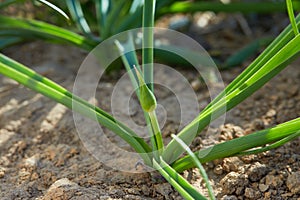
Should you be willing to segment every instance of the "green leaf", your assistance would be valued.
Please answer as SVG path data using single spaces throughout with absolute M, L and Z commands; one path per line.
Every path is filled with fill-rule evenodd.
M 12 45 L 19 43 L 23 41 L 22 38 L 16 37 L 0 37 L 0 50 Z
M 149 0 L 144 2 L 143 11 L 143 26 L 142 24 L 143 30 L 142 51 L 142 64 L 144 72 L 144 78 L 147 85 L 152 92 L 154 88 L 153 85 L 153 70 L 154 52 L 153 47 L 154 49 L 154 35 L 153 31 L 154 23 L 155 10 L 156 0 Z
M 247 150 L 271 143 L 280 141 L 290 137 L 299 137 L 300 131 L 300 118 L 296 118 L 296 119 L 280 124 L 272 128 L 267 129 L 263 130 L 238 138 L 218 144 L 201 150 L 194 153 L 199 159 L 201 163 L 205 163 L 213 160 L 236 155 Z M 192 158 L 189 156 L 185 156 L 172 164 L 172 166 L 176 171 L 181 172 L 187 169 L 195 167 Z
M 67 44 L 71 44 L 88 51 L 92 50 L 92 49 L 99 43 L 95 41 L 84 37 L 77 34 L 66 29 L 62 28 L 43 22 L 35 20 L 22 19 L 10 17 L 0 16 L 0 37 L 18 37 L 24 39 L 40 39 L 57 43 Z
M 176 1 L 170 5 L 170 4 L 164 7 L 159 10 L 159 16 L 172 13 L 190 13 L 202 11 L 225 12 L 229 12 L 229 13 L 233 12 L 250 13 L 263 13 L 282 12 L 286 12 L 286 6 L 284 2 L 231 2 L 227 4 L 220 2 L 209 2 L 201 1 L 197 2 L 189 1 Z M 295 1 L 293 2 L 295 10 L 300 10 L 300 1 Z
M 261 48 L 266 46 L 270 44 L 274 38 L 272 37 L 266 37 L 268 38 L 264 38 L 258 39 L 252 42 L 230 56 L 225 62 L 223 66 L 221 66 L 221 69 L 227 69 L 232 67 L 237 66 L 241 64 L 251 56 L 255 55 Z
M 127 41 L 121 44 L 119 41 L 114 41 L 119 51 L 121 56 L 127 72 L 130 78 L 134 89 L 135 89 L 137 96 L 141 103 L 141 105 L 144 111 L 144 114 L 150 136 L 150 139 L 154 156 L 158 159 L 159 155 L 163 150 L 164 146 L 159 126 L 156 115 L 153 109 L 156 107 L 156 100 L 153 93 L 149 89 L 145 84 L 144 80 L 141 76 L 142 71 L 139 65 L 133 41 L 132 34 L 129 34 Z
M 52 3 L 48 2 L 50 1 L 42 0 L 36 0 L 48 6 L 60 14 L 65 18 L 68 20 L 70 20 L 67 14 L 62 10 L 58 7 Z
M 93 35 L 87 22 L 84 16 L 81 5 L 79 1 L 80 0 L 66 0 L 67 5 L 73 20 L 74 20 L 77 26 L 82 32 L 85 35 L 89 38 L 96 40 L 97 40 L 95 36 Z
M 113 35 L 114 33 L 112 31 L 113 27 L 116 26 L 116 22 L 118 22 L 120 18 L 120 14 L 124 6 L 127 2 L 125 1 L 115 1 L 115 2 L 112 7 L 110 12 L 108 14 L 106 20 L 106 24 L 103 28 L 102 33 L 101 31 L 101 36 L 104 40 L 105 39 Z
M 123 17 L 121 18 L 119 18 L 119 25 L 111 28 L 113 29 L 111 30 L 112 34 L 116 34 L 121 32 L 135 28 L 137 28 L 141 27 L 142 23 L 142 19 L 141 21 L 142 15 L 142 7 L 138 9 L 133 13 L 129 13 Z
M 161 157 L 160 164 L 154 159 L 153 160 L 153 165 L 155 169 L 159 171 L 164 178 L 178 191 L 184 198 L 188 200 L 192 199 L 199 200 L 206 200 L 206 198 L 202 195 L 187 181 L 178 173 L 171 167 L 165 162 L 164 162 Z
M 299 131 L 284 138 L 269 145 L 264 147 L 258 148 L 252 150 L 252 149 L 237 153 L 236 156 L 242 156 L 247 155 L 256 154 L 271 150 L 272 149 L 277 148 L 292 140 L 293 140 L 300 136 L 300 129 L 299 127 Z
M 144 1 L 142 0 L 134 0 L 132 3 L 132 4 L 129 11 L 130 14 L 137 12 L 137 10 L 143 6 L 144 5 Z
M 209 180 L 204 168 L 201 163 L 197 157 L 192 151 L 180 138 L 173 134 L 171 135 L 180 145 L 188 154 L 191 158 L 195 165 L 196 166 L 198 167 L 199 171 L 203 178 L 205 182 L 209 193 L 210 199 L 215 200 L 215 196 L 213 192 L 213 190 L 209 182 Z
M 123 63 L 125 66 L 126 70 L 129 75 L 132 85 L 136 92 L 138 98 L 140 97 L 139 90 L 138 91 L 139 86 L 138 82 L 138 78 L 135 70 L 134 67 L 140 71 L 141 71 L 141 69 L 139 65 L 138 60 L 136 53 L 134 44 L 132 34 L 129 34 L 126 42 L 115 41 L 115 43 L 121 56 Z
M 71 109 L 93 120 L 95 120 L 115 133 L 128 143 L 137 152 L 141 155 L 146 164 L 151 164 L 151 154 L 147 154 L 152 151 L 151 150 L 147 143 L 142 139 L 138 137 L 139 136 L 122 123 L 118 121 L 101 109 L 90 104 L 84 100 L 74 95 L 62 87 L 48 79 L 44 77 L 39 75 L 33 71 L 21 64 L 16 62 L 1 54 L 0 55 L 0 73 L 12 79 L 13 79 L 27 87 L 57 102 L 62 104 Z
M 224 92 L 219 95 L 199 114 L 199 116 L 183 129 L 178 135 L 186 144 L 190 144 L 196 135 L 206 127 L 209 123 L 223 114 L 247 98 L 287 66 L 294 59 L 299 56 L 300 46 L 299 44 L 300 38 L 298 34 L 294 39 L 291 27 L 290 25 L 253 63 L 230 84 L 226 87 Z M 166 161 L 175 161 L 178 156 L 184 152 L 180 149 L 176 149 L 177 145 L 176 141 L 172 140 L 166 148 L 163 156 Z M 300 19 L 300 15 L 296 18 Z
M 288 13 L 292 27 L 296 36 L 297 34 L 298 36 L 299 32 L 296 22 L 293 10 L 293 4 L 291 0 L 286 0 L 287 7 Z
M 112 3 L 112 1 L 110 0 L 95 0 L 96 15 L 98 23 L 99 31 L 100 35 L 102 36 L 106 28 L 108 28 L 106 23 L 108 15 L 111 9 Z

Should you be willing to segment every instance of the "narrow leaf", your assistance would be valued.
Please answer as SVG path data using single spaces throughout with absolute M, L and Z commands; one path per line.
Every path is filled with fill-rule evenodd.
M 23 41 L 23 39 L 18 37 L 0 37 L 0 50 L 15 44 L 19 43 Z
M 84 16 L 81 5 L 80 4 L 79 0 L 66 0 L 67 5 L 73 20 L 74 20 L 77 26 L 82 32 L 84 34 L 88 37 L 94 39 L 96 39 L 94 35 L 93 35 L 89 26 Z
M 205 170 L 201 163 L 197 157 L 191 150 L 180 138 L 173 134 L 170 136 L 175 139 L 188 154 L 190 156 L 194 163 L 198 168 L 206 184 L 207 190 L 208 188 L 209 195 L 212 200 L 214 200 L 216 199 L 211 186 L 209 182 L 209 180 Z
M 1 54 L 0 55 L 0 73 L 8 77 L 13 79 L 31 89 L 62 104 L 71 109 L 91 119 L 96 120 L 101 124 L 117 134 L 138 152 L 144 160 L 146 164 L 151 164 L 151 159 L 147 153 L 151 151 L 149 146 L 130 129 L 99 108 L 72 94 L 62 87 L 48 79 L 39 75 L 33 71 Z
M 202 200 L 206 200 L 206 198 L 202 195 L 186 180 L 178 173 L 171 167 L 165 162 L 164 162 L 161 157 L 160 164 L 157 163 L 155 159 L 153 159 L 153 164 L 156 170 L 158 170 L 171 185 L 185 198 L 188 199 Z
M 300 46 L 300 39 L 299 35 L 293 38 L 293 33 L 290 26 L 274 41 L 279 43 L 272 43 L 265 51 L 262 55 L 231 83 L 226 88 L 224 92 L 223 92 L 217 97 L 201 112 L 199 116 L 183 129 L 178 135 L 186 144 L 190 144 L 196 135 L 206 127 L 211 122 L 241 102 L 252 94 L 282 70 L 293 60 L 299 56 Z M 177 144 L 173 139 L 166 148 L 163 156 L 166 161 L 175 161 L 178 156 L 184 152 L 180 149 L 176 149 Z M 300 14 L 297 18 L 300 19 Z
M 292 27 L 295 34 L 296 35 L 300 34 L 299 33 L 299 31 L 296 23 L 295 16 L 293 10 L 293 5 L 292 0 L 286 0 L 288 13 Z
M 67 14 L 62 10 L 58 7 L 52 3 L 48 2 L 50 1 L 42 0 L 36 0 L 46 5 L 54 10 L 60 14 L 65 18 L 68 20 L 70 20 Z
M 199 1 L 195 2 L 191 1 L 175 1 L 173 4 L 166 6 L 160 9 L 159 16 L 172 13 L 192 13 L 202 11 L 224 12 L 228 12 L 230 13 L 234 12 L 249 13 L 263 13 L 282 12 L 286 12 L 286 7 L 284 2 L 231 2 L 227 4 L 220 2 L 210 2 L 202 1 L 204 2 Z M 295 10 L 300 10 L 300 1 L 293 1 Z
M 86 38 L 66 29 L 47 23 L 35 20 L 22 19 L 11 17 L 0 16 L 0 36 L 13 37 L 17 37 L 25 39 L 40 39 L 53 42 L 65 44 L 71 44 L 83 49 L 90 51 L 99 43 L 95 41 L 87 38 Z
M 142 51 L 142 64 L 144 72 L 144 75 L 145 81 L 150 90 L 153 91 L 153 68 L 154 54 L 153 50 L 154 46 L 154 32 L 153 34 L 154 20 L 155 10 L 156 0 L 149 0 L 144 2 L 143 11 L 143 30 Z
M 205 163 L 213 160 L 222 158 L 232 156 L 238 155 L 238 153 L 268 144 L 276 142 L 288 137 L 299 136 L 300 128 L 300 118 L 296 118 L 296 119 L 280 124 L 272 128 L 267 129 L 263 130 L 238 138 L 228 141 L 223 142 L 207 148 L 201 150 L 194 153 L 199 159 L 201 163 Z M 185 156 L 172 164 L 172 166 L 176 171 L 181 172 L 187 169 L 195 167 L 195 165 L 192 160 L 191 156 Z
M 100 35 L 102 36 L 106 28 L 108 28 L 107 25 L 106 20 L 107 22 L 107 17 L 110 11 L 112 5 L 112 1 L 110 0 L 95 0 L 96 15 L 98 23 L 99 31 Z

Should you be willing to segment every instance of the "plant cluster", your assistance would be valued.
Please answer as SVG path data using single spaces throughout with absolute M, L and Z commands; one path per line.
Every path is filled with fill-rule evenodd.
M 99 30 L 101 37 L 95 36 L 90 30 L 86 22 L 82 17 L 83 13 L 77 0 L 66 0 L 72 18 L 84 34 L 83 36 L 56 26 L 41 22 L 0 16 L 0 32 L 3 37 L 9 37 L 7 44 L 22 40 L 32 39 L 34 37 L 53 42 L 68 43 L 90 51 L 100 42 L 111 35 L 132 27 L 127 24 L 133 19 L 138 19 L 137 15 L 143 16 L 142 24 L 143 32 L 143 47 L 153 47 L 153 48 L 142 48 L 142 64 L 138 63 L 136 52 L 130 52 L 134 56 L 122 55 L 122 49 L 128 47 L 119 41 L 115 42 L 117 48 L 120 52 L 124 64 L 133 84 L 137 88 L 136 93 L 144 113 L 146 122 L 149 128 L 150 144 L 145 141 L 136 133 L 124 124 L 118 121 L 108 113 L 73 94 L 54 82 L 38 74 L 27 67 L 0 53 L 0 73 L 41 94 L 91 119 L 96 119 L 102 125 L 114 132 L 129 144 L 134 150 L 140 154 L 145 164 L 156 170 L 186 199 L 207 199 L 190 184 L 181 176 L 180 172 L 197 166 L 206 181 L 211 200 L 215 198 L 207 177 L 201 164 L 216 159 L 232 156 L 252 154 L 266 151 L 284 144 L 300 135 L 300 117 L 271 128 L 260 131 L 193 152 L 187 147 L 199 133 L 213 121 L 246 99 L 281 71 L 292 61 L 298 57 L 300 52 L 300 36 L 299 32 L 300 16 L 294 17 L 293 8 L 291 0 L 286 1 L 291 24 L 234 80 L 213 100 L 199 114 L 194 120 L 175 135 L 170 143 L 165 146 L 155 112 L 156 106 L 156 101 L 153 88 L 153 74 L 154 45 L 153 32 L 154 22 L 156 9 L 173 1 L 157 1 L 153 0 L 141 1 L 135 0 L 129 3 L 126 1 L 94 0 L 98 11 L 97 17 L 99 24 Z M 160 9 L 161 14 L 188 7 L 189 3 L 175 2 L 170 8 Z M 116 23 L 119 14 L 124 15 L 123 21 L 118 25 L 111 27 L 110 25 Z M 40 1 L 48 4 L 59 12 L 65 15 L 63 11 L 46 1 Z M 18 1 L 5 1 L 1 6 L 5 6 Z M 122 7 L 130 8 L 127 13 L 122 13 Z M 109 10 L 112 2 L 118 5 Z M 188 155 L 180 157 L 186 151 Z M 139 21 L 137 23 L 131 26 L 139 26 Z M 129 39 L 129 44 L 134 45 Z M 180 7 L 181 3 L 185 5 Z

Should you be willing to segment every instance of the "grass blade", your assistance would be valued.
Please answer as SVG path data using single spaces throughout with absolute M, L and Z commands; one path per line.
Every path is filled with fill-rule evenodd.
M 153 159 L 153 165 L 155 169 L 159 171 L 170 184 L 186 199 L 205 200 L 207 199 L 202 195 L 186 180 L 171 167 L 165 162 L 164 162 L 161 157 L 160 163 L 159 165 L 155 159 Z
M 142 59 L 142 64 L 144 72 L 144 75 L 145 81 L 151 91 L 153 91 L 153 59 L 154 35 L 153 31 L 154 23 L 155 8 L 156 0 L 149 0 L 144 2 L 143 13 L 143 30 Z
M 213 160 L 237 155 L 241 152 L 267 144 L 279 141 L 285 138 L 294 137 L 299 136 L 300 130 L 300 118 L 296 118 L 296 119 L 280 124 L 272 128 L 267 129 L 263 130 L 238 138 L 218 144 L 214 145 L 214 146 L 203 149 L 194 153 L 199 159 L 201 163 L 205 163 Z M 176 171 L 181 172 L 187 169 L 195 167 L 195 165 L 192 160 L 191 156 L 185 156 L 172 164 L 172 166 Z
M 146 164 L 151 164 L 151 159 L 148 154 L 151 150 L 149 146 L 130 129 L 99 108 L 92 105 L 80 98 L 72 94 L 62 87 L 48 79 L 39 75 L 33 71 L 1 54 L 0 55 L 0 73 L 8 77 L 13 79 L 27 87 L 50 98 L 83 115 L 94 120 L 96 120 L 101 124 L 111 130 L 117 134 L 139 153 L 144 160 Z
M 299 131 L 294 134 L 292 134 L 276 142 L 265 147 L 262 147 L 258 149 L 244 151 L 236 154 L 236 156 L 242 156 L 247 155 L 256 154 L 271 150 L 275 148 L 277 148 L 292 140 L 293 140 L 300 136 L 300 131 Z
M 18 37 L 0 37 L 0 50 L 12 45 L 19 43 L 23 41 L 23 39 Z
M 96 15 L 98 24 L 98 30 L 101 36 L 102 36 L 102 32 L 107 28 L 106 25 L 106 20 L 112 4 L 111 0 L 95 0 Z
M 265 47 L 271 43 L 274 39 L 273 37 L 267 37 L 265 38 L 261 38 L 254 41 L 244 47 L 236 52 L 227 59 L 226 58 L 225 64 L 218 68 L 225 69 L 226 69 L 237 66 L 241 64 L 250 57 L 258 53 L 259 50 L 263 47 Z
M 229 93 L 237 88 L 241 85 L 258 70 L 277 52 L 285 46 L 294 36 L 291 25 L 290 25 L 284 29 L 280 35 L 276 37 L 276 38 L 260 55 L 260 56 L 255 59 L 245 70 L 226 87 L 224 93 L 217 96 L 205 109 L 207 109 L 222 98 L 225 94 Z M 299 14 L 296 19 L 297 23 L 297 26 L 300 27 L 300 14 Z
M 116 22 L 121 18 L 119 16 L 124 6 L 127 2 L 125 1 L 116 1 L 114 5 L 111 9 L 111 10 L 108 14 L 107 18 L 106 19 L 106 24 L 107 24 L 103 30 L 102 33 L 101 37 L 104 39 L 105 39 L 113 35 L 112 28 L 112 27 L 116 26 Z
M 72 18 L 76 24 L 79 29 L 80 30 L 81 30 L 83 34 L 87 36 L 87 37 L 92 39 L 96 39 L 96 38 L 92 33 L 90 28 L 85 18 L 83 13 L 82 8 L 79 1 L 77 0 L 66 0 L 67 5 L 70 13 L 72 17 Z
M 62 10 L 58 7 L 52 3 L 48 2 L 50 1 L 42 0 L 36 0 L 46 5 L 54 10 L 63 16 L 65 19 L 70 20 L 67 14 Z
M 206 2 L 180 1 L 176 1 L 172 4 L 164 7 L 159 10 L 159 17 L 166 14 L 177 13 L 191 13 L 201 11 L 225 12 L 231 13 L 233 12 L 250 13 L 263 13 L 282 12 L 286 12 L 286 7 L 285 2 L 233 2 L 226 4 L 219 2 Z M 300 10 L 300 1 L 295 1 L 293 2 L 295 10 Z
M 159 171 L 159 172 L 173 187 L 178 191 L 181 196 L 187 200 L 194 199 L 185 189 L 180 186 L 176 180 L 177 179 L 173 179 L 164 169 L 165 168 L 162 168 L 153 158 L 153 165 L 156 170 Z
M 299 31 L 296 23 L 295 16 L 293 10 L 293 4 L 291 0 L 286 0 L 287 7 L 289 18 L 290 18 L 290 22 L 294 31 L 295 35 L 298 35 L 299 33 Z
M 126 15 L 121 19 L 120 20 L 119 25 L 115 27 L 112 27 L 112 33 L 115 34 L 120 33 L 120 32 L 135 28 L 139 28 L 142 24 L 142 21 L 140 20 L 142 17 L 142 7 L 140 7 L 133 13 L 129 13 Z
M 204 168 L 199 160 L 192 151 L 180 138 L 173 134 L 172 133 L 172 138 L 174 138 L 180 145 L 189 155 L 193 161 L 196 166 L 198 167 L 199 171 L 203 178 L 205 182 L 206 186 L 207 190 L 208 188 L 208 192 L 210 199 L 216 200 L 214 199 L 216 199 L 212 188 L 209 182 L 208 177 L 206 173 Z
M 276 44 L 272 43 L 270 48 L 267 48 L 268 53 L 263 54 L 239 76 L 230 84 L 226 88 L 224 92 L 222 93 L 203 110 L 198 117 L 182 130 L 178 135 L 186 144 L 190 144 L 194 137 L 207 126 L 210 122 L 223 114 L 241 102 L 248 97 L 281 71 L 293 60 L 299 55 L 300 47 L 300 38 L 298 34 L 294 39 L 293 37 L 293 33 L 290 26 L 279 37 L 276 41 L 280 42 Z M 182 150 L 176 148 L 176 143 L 173 139 L 166 148 L 163 156 L 166 161 L 174 161 L 182 153 Z
M 129 34 L 127 42 L 123 42 L 121 45 L 120 41 L 115 41 L 115 43 L 118 49 L 122 59 L 123 63 L 130 78 L 132 85 L 136 92 L 138 99 L 139 97 L 138 82 L 138 78 L 136 72 L 134 68 L 135 66 L 140 72 L 141 70 L 141 69 L 139 65 L 138 60 L 136 53 L 132 35 L 130 34 Z
M 0 36 L 13 37 L 17 37 L 27 39 L 38 39 L 47 40 L 55 43 L 70 44 L 89 51 L 93 49 L 98 43 L 93 40 L 86 38 L 68 30 L 43 22 L 35 20 L 22 19 L 10 17 L 0 16 Z
M 144 2 L 143 0 L 134 0 L 131 5 L 129 12 L 131 14 L 136 12 L 137 10 L 143 6 Z
M 203 178 L 205 182 L 209 193 L 210 199 L 214 200 L 216 199 L 211 186 L 209 182 L 208 177 L 206 173 L 204 168 L 199 160 L 196 156 L 191 150 L 180 138 L 173 134 L 171 136 L 179 143 L 182 148 L 186 151 L 193 161 L 195 165 L 199 170 L 199 171 Z

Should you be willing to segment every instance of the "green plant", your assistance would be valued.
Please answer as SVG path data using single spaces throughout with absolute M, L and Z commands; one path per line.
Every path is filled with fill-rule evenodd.
M 198 167 L 205 178 L 210 192 L 210 198 L 214 198 L 206 176 L 201 164 L 215 159 L 239 155 L 253 154 L 275 148 L 299 136 L 300 132 L 300 117 L 276 126 L 212 146 L 208 148 L 192 153 L 187 147 L 200 132 L 211 122 L 247 98 L 261 87 L 282 70 L 293 60 L 300 55 L 300 35 L 298 30 L 300 26 L 300 15 L 294 18 L 293 9 L 291 1 L 287 0 L 288 9 L 291 23 L 268 47 L 262 54 L 258 57 L 230 84 L 189 124 L 179 132 L 167 146 L 163 145 L 162 137 L 155 112 L 156 102 L 153 90 L 153 48 L 143 48 L 142 67 L 137 61 L 135 51 L 129 54 L 122 54 L 122 48 L 128 47 L 117 40 L 116 45 L 121 53 L 123 62 L 130 76 L 138 97 L 144 111 L 145 119 L 149 127 L 150 145 L 142 139 L 132 130 L 124 124 L 118 121 L 101 109 L 76 96 L 57 84 L 46 78 L 39 75 L 25 66 L 5 56 L 0 53 L 0 73 L 19 82 L 27 87 L 48 97 L 85 116 L 96 120 L 102 125 L 113 131 L 129 144 L 134 150 L 140 154 L 145 164 L 159 171 L 172 186 L 186 199 L 206 199 L 178 173 L 190 168 Z M 36 27 L 28 30 L 45 38 L 69 42 L 84 47 L 88 50 L 92 47 L 93 40 L 90 32 L 86 30 L 90 38 L 86 38 L 66 32 L 62 29 L 51 26 L 44 30 L 45 24 L 34 23 Z M 146 28 L 154 25 L 155 0 L 145 2 L 143 13 L 143 46 L 153 46 L 153 29 Z M 22 23 L 18 25 L 24 26 L 24 33 L 33 26 Z M 134 45 L 129 36 L 127 45 Z M 181 158 L 179 157 L 187 150 L 188 155 Z
M 140 0 L 92 0 L 83 2 L 79 0 L 51 1 L 51 3 L 45 0 L 31 0 L 34 2 L 40 2 L 44 5 L 45 4 L 60 13 L 64 18 L 65 23 L 58 24 L 68 24 L 68 28 L 63 28 L 43 21 L 32 19 L 26 19 L 18 17 L 10 17 L 0 15 L 0 49 L 25 41 L 41 39 L 51 42 L 63 44 L 67 43 L 88 51 L 92 50 L 102 41 L 109 37 L 124 31 L 141 27 L 142 23 L 141 19 L 142 17 L 144 1 Z M 263 2 L 247 2 L 239 1 L 226 4 L 219 1 L 208 2 L 200 1 L 195 2 L 171 0 L 161 0 L 156 3 L 156 8 L 155 20 L 167 14 L 174 13 L 192 13 L 198 11 L 229 12 L 256 13 L 265 13 L 285 11 L 285 3 L 281 1 L 275 2 L 271 1 Z M 260 45 L 265 46 L 269 44 L 268 40 L 261 39 L 248 47 L 244 51 L 236 53 L 232 58 L 230 57 L 225 61 L 224 66 L 220 64 L 220 68 L 225 68 L 239 65 L 248 57 L 258 51 Z M 185 60 L 169 52 L 164 52 L 154 49 L 157 60 L 171 64 L 190 65 Z M 27 0 L 6 0 L 0 3 L 0 9 L 3 9 L 11 5 L 24 3 Z M 300 10 L 300 5 L 298 1 L 294 1 L 294 9 Z M 168 49 L 177 49 L 182 47 L 174 46 L 168 46 Z M 70 13 L 70 19 L 65 15 L 63 11 Z M 63 9 L 60 9 L 53 4 L 59 5 Z M 194 52 L 189 53 L 197 57 Z M 165 58 L 173 56 L 171 60 Z M 62 21 L 59 16 L 57 21 Z M 184 52 L 188 49 L 182 49 Z M 75 24 L 76 26 L 69 26 Z M 78 31 L 81 35 L 77 34 Z

